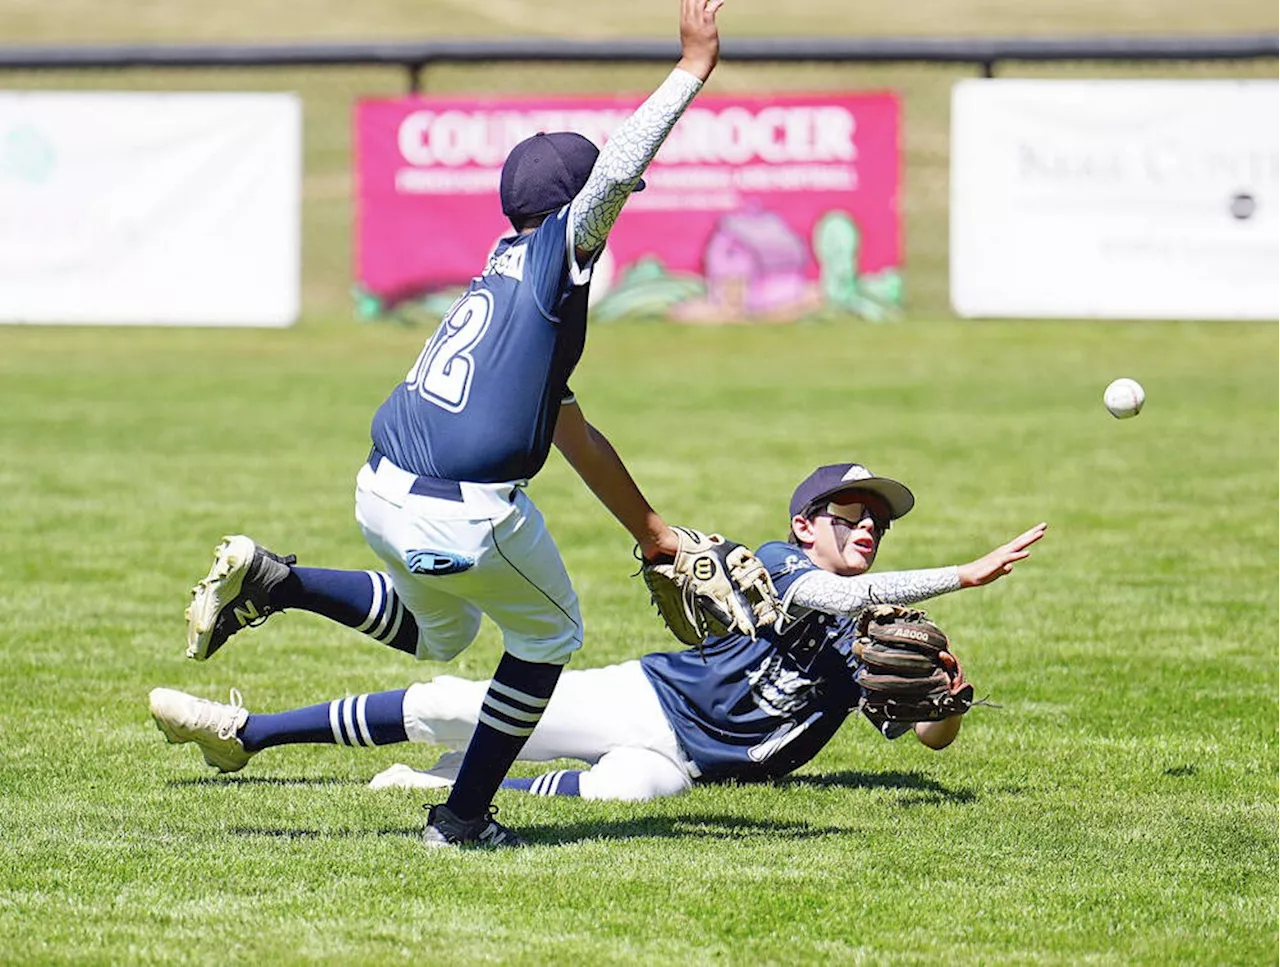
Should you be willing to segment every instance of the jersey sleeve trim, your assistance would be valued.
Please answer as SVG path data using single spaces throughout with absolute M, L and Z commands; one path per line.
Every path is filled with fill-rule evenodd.
M 580 264 L 575 243 L 573 222 L 573 218 L 566 218 L 565 235 L 565 246 L 567 258 L 567 264 L 570 281 L 576 287 L 584 285 L 590 282 L 594 266 L 603 250 L 603 245 L 592 252 L 584 264 Z
M 800 605 L 793 613 L 792 608 L 798 590 L 802 587 L 819 572 L 815 569 L 795 578 L 782 596 L 780 610 L 780 615 L 774 626 L 775 632 L 781 633 L 788 627 L 808 614 L 813 609 Z
M 568 205 L 547 216 L 546 221 L 532 234 L 536 236 L 547 231 L 547 221 L 555 221 L 563 219 L 566 225 L 564 238 L 557 242 L 552 243 L 549 237 L 545 240 L 539 239 L 544 244 L 553 244 L 565 253 L 565 262 L 560 264 L 559 272 L 567 271 L 572 285 L 576 287 L 589 283 L 594 257 L 584 270 L 579 268 L 571 241 L 565 245 L 565 239 L 571 239 L 568 227 Z M 533 301 L 542 317 L 553 324 L 560 322 L 559 315 L 551 311 L 544 304 L 542 287 L 535 287 Z M 558 279 L 556 289 L 562 290 Z M 525 244 L 533 244 L 531 238 Z

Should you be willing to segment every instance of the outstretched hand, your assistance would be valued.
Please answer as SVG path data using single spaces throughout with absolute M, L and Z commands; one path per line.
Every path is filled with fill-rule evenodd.
M 719 55 L 719 41 L 716 14 L 723 5 L 725 0 L 681 0 L 680 36 L 682 47 L 682 57 L 677 66 L 705 81 L 717 64 Z
M 1011 572 L 1015 563 L 1030 556 L 1029 547 L 1043 537 L 1047 528 L 1047 523 L 1042 522 L 1005 544 L 998 547 L 984 556 L 958 568 L 961 589 L 986 585 Z

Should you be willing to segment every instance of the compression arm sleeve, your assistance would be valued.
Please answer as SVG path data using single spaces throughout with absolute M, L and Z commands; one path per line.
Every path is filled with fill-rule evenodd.
M 703 83 L 692 74 L 678 68 L 673 70 L 662 84 L 612 135 L 602 149 L 585 186 L 572 201 L 569 214 L 569 231 L 574 247 L 582 252 L 593 252 L 602 246 L 628 197 L 675 124 L 701 88 Z
M 959 589 L 960 581 L 957 567 L 950 567 L 903 571 L 845 577 L 821 570 L 815 570 L 797 578 L 783 600 L 784 614 L 794 605 L 798 609 L 815 610 L 831 614 L 848 615 L 878 604 L 910 604 Z

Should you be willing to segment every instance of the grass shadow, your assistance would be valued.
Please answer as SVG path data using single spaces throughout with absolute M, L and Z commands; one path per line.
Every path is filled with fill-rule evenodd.
M 256 838 L 265 837 L 287 840 L 320 840 L 395 837 L 410 839 L 418 838 L 423 830 L 422 824 L 414 827 L 387 828 L 374 830 L 354 829 L 327 830 L 260 826 L 244 826 L 230 827 L 229 832 L 235 836 Z
M 550 825 L 520 826 L 520 833 L 534 844 L 557 845 L 585 840 L 669 839 L 691 838 L 718 840 L 764 839 L 771 840 L 800 840 L 846 835 L 851 831 L 846 827 L 774 820 L 756 820 L 737 815 L 707 815 L 703 814 L 637 818 L 620 821 L 595 821 Z
M 235 776 L 203 776 L 194 778 L 183 778 L 167 780 L 166 784 L 171 787 L 239 787 L 256 786 L 279 787 L 319 787 L 362 786 L 367 785 L 367 781 L 358 779 L 330 777 L 324 778 L 289 777 Z
M 632 819 L 620 821 L 588 821 L 572 823 L 519 825 L 518 832 L 533 846 L 551 846 L 591 840 L 671 839 L 690 838 L 719 840 L 764 839 L 771 840 L 797 840 L 846 835 L 851 831 L 845 827 L 782 821 L 758 821 L 735 815 L 683 815 Z M 403 828 L 326 830 L 259 826 L 237 826 L 228 830 L 232 835 L 246 837 L 270 837 L 288 840 L 315 840 L 393 836 L 415 839 L 421 835 L 422 826 Z
M 958 803 L 970 803 L 977 800 L 977 794 L 968 789 L 951 789 L 918 772 L 889 771 L 885 772 L 843 772 L 787 777 L 775 781 L 782 786 L 807 786 L 823 788 L 878 789 L 901 790 L 908 794 L 898 798 L 899 805 L 913 805 L 936 804 L 943 802 Z

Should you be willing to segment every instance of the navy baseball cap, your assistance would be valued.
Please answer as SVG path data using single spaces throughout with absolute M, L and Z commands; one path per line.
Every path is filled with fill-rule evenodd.
M 889 505 L 891 519 L 901 518 L 911 510 L 915 502 L 913 493 L 901 482 L 872 474 L 865 466 L 853 462 L 819 467 L 799 484 L 790 501 L 790 515 L 794 517 L 803 513 L 807 508 L 843 491 L 858 490 L 878 495 Z
M 538 133 L 520 142 L 512 149 L 503 165 L 500 182 L 500 197 L 503 213 L 513 220 L 556 211 L 575 197 L 585 184 L 599 154 L 599 150 L 588 138 L 573 132 Z M 642 179 L 632 192 L 643 190 L 644 183 Z

